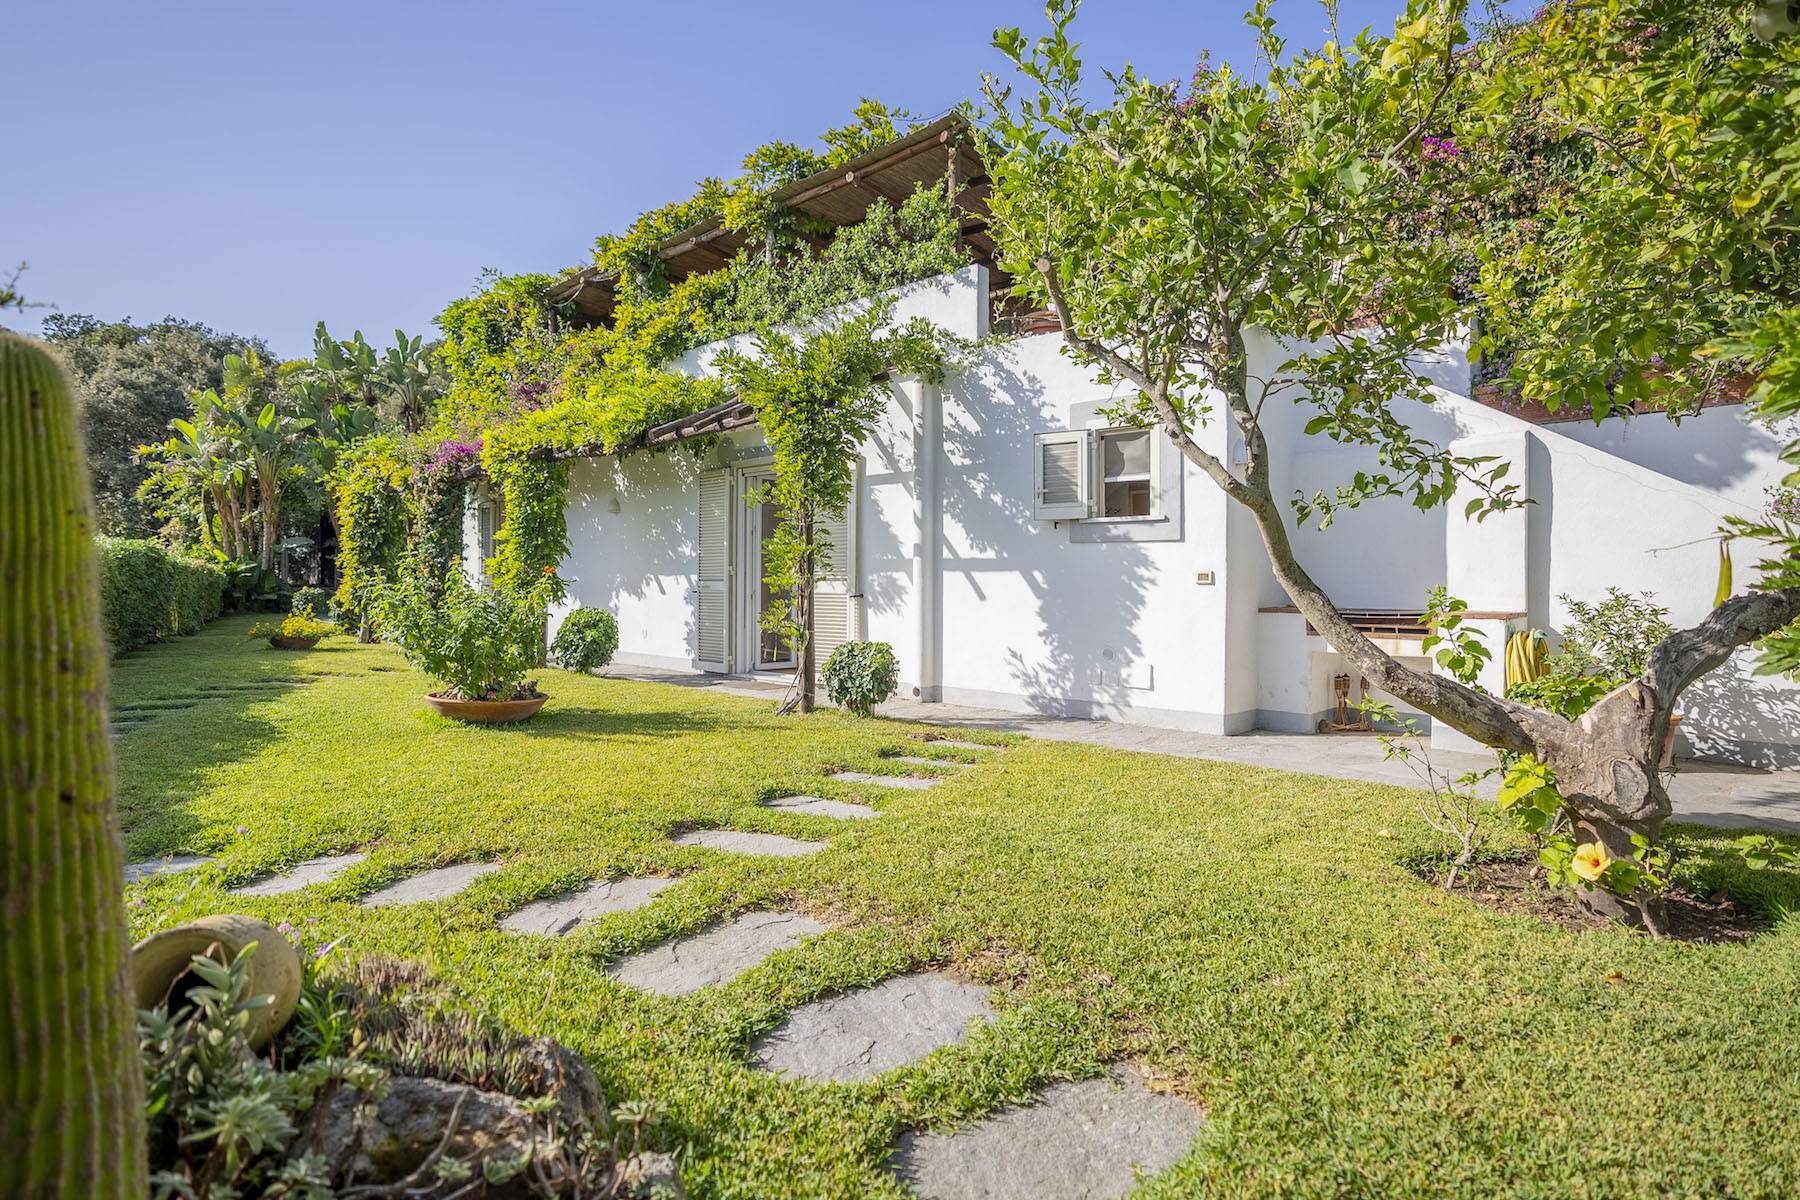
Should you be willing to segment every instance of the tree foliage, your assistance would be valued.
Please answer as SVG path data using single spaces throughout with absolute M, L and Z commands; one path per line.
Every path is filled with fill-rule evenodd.
M 1523 224 L 1481 242 L 1481 291 L 1488 315 L 1487 348 L 1508 354 L 1511 377 L 1526 395 L 1551 409 L 1586 408 L 1597 416 L 1641 403 L 1679 418 L 1727 381 L 1750 376 L 1752 411 L 1788 434 L 1785 458 L 1800 481 L 1800 445 L 1791 426 L 1800 407 L 1800 42 L 1788 23 L 1764 22 L 1753 6 L 1721 0 L 1572 0 L 1547 6 L 1536 19 L 1493 40 L 1486 49 L 1466 123 L 1472 135 L 1498 146 L 1527 137 L 1554 150 L 1568 167 Z M 1774 505 L 1764 519 L 1732 522 L 1728 534 L 1766 549 L 1759 587 L 1767 591 L 1800 588 L 1800 532 Z M 1792 627 L 1766 640 L 1766 670 L 1800 673 L 1800 631 Z
M 85 429 L 87 454 L 101 531 L 115 536 L 144 537 L 154 533 L 160 523 L 153 503 L 138 495 L 151 470 L 137 455 L 137 447 L 164 439 L 173 419 L 189 416 L 189 393 L 222 388 L 225 358 L 254 352 L 268 358 L 261 340 L 217 332 L 199 323 L 170 317 L 144 326 L 126 320 L 109 323 L 88 315 L 51 313 L 43 319 L 43 338 L 58 348 L 71 376 Z
M 799 663 L 800 709 L 809 712 L 814 700 L 812 597 L 816 580 L 828 569 L 835 549 L 821 528 L 824 521 L 842 519 L 851 497 L 860 447 L 883 410 L 887 399 L 886 375 L 916 375 L 940 383 L 952 343 L 937 327 L 922 319 L 892 328 L 890 304 L 876 304 L 864 313 L 796 334 L 767 329 L 755 338 L 755 354 L 728 350 L 715 364 L 737 397 L 752 407 L 774 453 L 775 480 L 751 503 L 774 502 L 782 518 L 763 548 L 765 582 L 778 593 L 793 596 L 792 606 L 771 606 L 763 619 L 765 628 L 779 633 Z

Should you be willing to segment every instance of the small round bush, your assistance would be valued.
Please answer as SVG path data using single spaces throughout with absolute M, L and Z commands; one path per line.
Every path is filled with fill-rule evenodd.
M 868 716 L 873 706 L 891 698 L 896 689 L 898 678 L 898 662 L 890 644 L 875 642 L 847 642 L 835 649 L 826 661 L 823 673 L 829 699 L 859 716 Z
M 307 586 L 296 589 L 291 598 L 289 612 L 295 615 L 317 617 L 321 618 L 325 615 L 327 604 L 327 595 L 322 588 Z
M 552 652 L 558 664 L 568 670 L 583 673 L 608 666 L 618 646 L 618 631 L 616 621 L 611 613 L 602 609 L 577 608 L 564 619 L 552 643 Z

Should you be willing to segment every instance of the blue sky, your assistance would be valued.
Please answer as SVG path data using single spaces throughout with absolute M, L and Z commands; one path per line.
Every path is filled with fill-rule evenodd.
M 776 137 L 808 143 L 867 95 L 931 116 L 978 89 L 980 72 L 1001 65 L 987 42 L 996 24 L 1042 28 L 1041 0 L 919 0 L 903 5 L 817 0 L 631 3 L 317 2 L 19 0 L 7 17 L 10 170 L 0 171 L 0 271 L 26 259 L 25 294 L 65 311 L 148 320 L 170 313 L 265 339 L 285 358 L 305 353 L 318 318 L 341 337 L 358 327 L 379 343 L 397 326 L 423 333 L 445 302 L 470 290 L 480 269 L 553 270 L 585 261 L 595 235 L 624 227 L 641 210 L 687 194 L 698 177 L 733 174 L 744 151 Z M 1184 78 L 1202 47 L 1221 60 L 1248 61 L 1245 0 L 1088 0 L 1076 27 L 1090 69 L 1131 61 L 1151 77 Z M 1276 11 L 1293 41 L 1316 42 L 1324 19 L 1313 0 L 1281 0 Z M 1343 0 L 1344 25 L 1389 27 L 1402 0 Z

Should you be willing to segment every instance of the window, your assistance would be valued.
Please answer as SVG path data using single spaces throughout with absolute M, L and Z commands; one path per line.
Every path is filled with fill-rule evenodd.
M 1126 428 L 1107 430 L 1075 430 L 1038 434 L 1036 440 L 1034 516 L 1041 521 L 1121 520 L 1159 520 L 1157 444 L 1153 430 Z
M 1089 487 L 1089 437 L 1086 429 L 1039 434 L 1036 440 L 1035 485 L 1035 515 L 1040 520 L 1056 521 L 1087 518 L 1090 514 Z
M 478 546 L 482 564 L 493 558 L 496 552 L 496 534 L 503 521 L 503 500 L 497 496 L 480 503 L 477 507 L 478 529 Z
M 1098 438 L 1101 482 L 1100 515 L 1107 518 L 1146 518 L 1153 515 L 1152 443 L 1150 430 L 1133 429 L 1101 433 Z

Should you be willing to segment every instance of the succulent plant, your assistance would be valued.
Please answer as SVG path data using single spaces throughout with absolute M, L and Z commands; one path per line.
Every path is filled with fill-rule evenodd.
M 142 1197 L 147 1194 L 143 1082 L 129 990 L 123 866 L 107 715 L 107 650 L 101 630 L 93 510 L 75 407 L 63 371 L 47 346 L 0 331 L 0 780 L 0 973 L 8 990 L 0 1061 L 0 1196 Z

